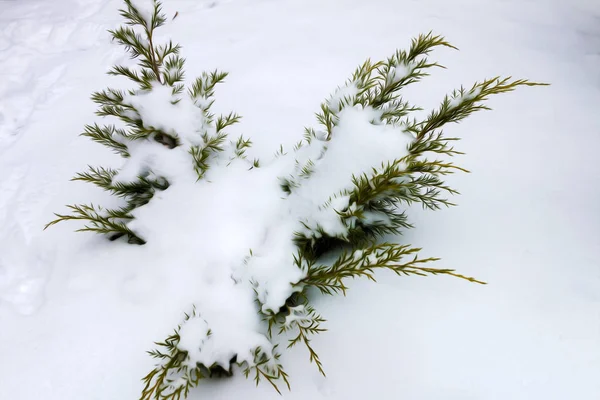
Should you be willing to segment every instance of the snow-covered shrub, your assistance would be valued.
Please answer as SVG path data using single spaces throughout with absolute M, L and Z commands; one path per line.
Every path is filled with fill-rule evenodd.
M 87 125 L 82 135 L 108 147 L 127 160 L 119 170 L 100 167 L 89 167 L 88 171 L 76 175 L 72 180 L 90 182 L 123 199 L 123 206 L 114 210 L 88 204 L 67 206 L 74 212 L 68 215 L 56 214 L 58 218 L 47 225 L 49 226 L 65 220 L 83 220 L 87 224 L 79 231 L 90 231 L 106 235 L 112 240 L 125 236 L 130 243 L 143 244 L 147 241 L 134 226 L 135 210 L 149 203 L 157 191 L 165 191 L 174 181 L 197 180 L 202 178 L 217 154 L 226 151 L 244 159 L 244 150 L 251 143 L 241 137 L 234 143 L 226 143 L 225 128 L 238 122 L 240 117 L 234 113 L 215 117 L 210 111 L 212 105 L 215 86 L 226 78 L 227 73 L 216 71 L 203 73 L 186 89 L 184 82 L 185 60 L 179 55 L 180 46 L 172 42 L 155 44 L 154 31 L 166 21 L 159 2 L 150 1 L 151 6 L 142 7 L 129 0 L 124 0 L 126 8 L 120 12 L 128 25 L 111 32 L 114 41 L 125 47 L 133 59 L 138 59 L 137 69 L 119 65 L 113 67 L 108 74 L 127 77 L 138 85 L 137 89 L 125 91 L 110 88 L 93 94 L 91 99 L 100 106 L 96 115 L 117 117 L 117 124 L 105 125 Z
M 145 379 L 141 399 L 181 399 L 204 378 L 232 374 L 236 366 L 257 382 L 265 378 L 278 391 L 277 381 L 290 385 L 279 359 L 278 345 L 282 334 L 292 335 L 287 348 L 302 342 L 309 351 L 311 361 L 324 373 L 323 366 L 309 339 L 322 331 L 323 317 L 310 305 L 309 287 L 326 294 L 346 294 L 346 280 L 363 276 L 374 281 L 377 269 L 389 269 L 400 275 L 449 275 L 473 282 L 483 283 L 450 270 L 427 267 L 436 258 L 420 258 L 419 249 L 406 244 L 380 243 L 381 237 L 411 227 L 404 208 L 415 202 L 430 210 L 452 205 L 444 196 L 457 193 L 444 183 L 443 176 L 463 169 L 448 159 L 460 153 L 451 146 L 457 139 L 443 136 L 442 126 L 464 119 L 473 112 L 487 108 L 483 103 L 489 96 L 538 83 L 496 77 L 453 92 L 422 120 L 415 117 L 418 108 L 401 97 L 401 88 L 421 80 L 436 64 L 427 57 L 436 46 L 453 47 L 442 37 L 431 33 L 414 38 L 408 51 L 397 51 L 385 61 L 363 63 L 345 84 L 320 106 L 317 128 L 306 128 L 304 138 L 290 153 L 281 149 L 273 160 L 263 163 L 247 160 L 248 139 L 228 140 L 224 129 L 240 120 L 235 113 L 217 117 L 210 113 L 215 87 L 227 75 L 218 71 L 203 74 L 184 90 L 184 62 L 175 43 L 157 45 L 154 33 L 166 20 L 157 1 L 148 8 L 128 0 L 122 13 L 127 25 L 112 32 L 114 38 L 138 61 L 138 68 L 114 67 L 109 74 L 126 76 L 139 86 L 128 92 L 110 89 L 93 94 L 93 100 L 101 106 L 97 115 L 116 117 L 121 125 L 89 125 L 83 134 L 121 154 L 126 160 L 120 169 L 93 167 L 73 179 L 93 183 L 123 199 L 121 208 L 107 209 L 91 205 L 72 205 L 73 214 L 61 215 L 48 225 L 74 219 L 87 222 L 83 230 L 105 234 L 112 240 L 122 237 L 135 244 L 170 243 L 195 267 L 195 258 L 207 256 L 197 253 L 198 237 L 213 239 L 213 246 L 222 249 L 210 271 L 210 280 L 218 283 L 198 291 L 198 300 L 174 332 L 150 353 L 158 362 Z M 203 219 L 222 207 L 234 225 L 207 224 Z M 198 234 L 203 228 L 211 233 Z

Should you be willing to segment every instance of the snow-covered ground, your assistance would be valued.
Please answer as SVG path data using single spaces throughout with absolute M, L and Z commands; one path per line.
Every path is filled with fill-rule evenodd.
M 379 59 L 408 44 L 412 36 L 434 29 L 462 51 L 439 50 L 432 56 L 446 66 L 407 91 L 407 98 L 430 109 L 451 89 L 493 75 L 510 75 L 552 83 L 551 87 L 525 88 L 491 99 L 492 112 L 478 113 L 447 132 L 465 138 L 457 146 L 468 154 L 459 163 L 473 172 L 448 179 L 463 195 L 454 199 L 460 206 L 437 212 L 409 211 L 416 228 L 401 239 L 425 249 L 425 255 L 443 257 L 436 267 L 452 268 L 490 283 L 484 287 L 445 277 L 415 278 L 379 273 L 379 284 L 355 280 L 347 297 L 321 297 L 313 303 L 327 319 L 327 331 L 312 341 L 324 364 L 328 378 L 321 377 L 302 347 L 285 353 L 282 360 L 291 377 L 292 391 L 282 393 L 289 399 L 599 399 L 600 393 L 600 169 L 596 159 L 600 140 L 600 5 L 594 0 L 399 1 L 395 0 L 164 0 L 165 12 L 179 15 L 160 33 L 182 43 L 189 77 L 216 67 L 231 72 L 226 84 L 218 88 L 216 106 L 243 114 L 243 123 L 231 131 L 253 138 L 253 156 L 270 156 L 280 143 L 290 146 L 301 137 L 304 126 L 312 125 L 320 102 L 366 58 Z M 137 399 L 142 386 L 140 380 L 154 363 L 145 353 L 180 321 L 184 297 L 175 294 L 193 292 L 195 283 L 176 267 L 117 262 L 119 249 L 92 235 L 75 233 L 70 223 L 42 232 L 42 226 L 67 204 L 107 198 L 87 185 L 69 182 L 75 171 L 116 160 L 107 150 L 77 135 L 93 120 L 95 107 L 88 96 L 113 82 L 103 72 L 126 57 L 120 48 L 110 44 L 107 30 L 118 25 L 120 0 L 0 0 L 0 399 L 31 400 L 78 399 Z M 232 379 L 204 382 L 189 399 L 279 398 L 267 384 L 258 386 L 238 375 Z

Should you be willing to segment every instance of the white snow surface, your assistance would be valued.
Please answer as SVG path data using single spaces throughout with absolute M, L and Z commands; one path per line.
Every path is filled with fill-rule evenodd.
M 410 64 L 401 63 L 389 71 L 388 79 L 392 82 L 398 82 L 411 74 L 415 67 L 415 63 L 408 63 Z
M 300 187 L 297 191 L 298 195 L 312 200 L 322 205 L 333 195 L 352 187 L 352 177 L 361 175 L 365 173 L 372 173 L 371 169 L 403 157 L 408 154 L 407 145 L 414 139 L 411 135 L 405 132 L 401 128 L 383 124 L 374 124 L 370 122 L 379 119 L 377 112 L 369 108 L 365 109 L 357 107 L 345 107 L 338 115 L 339 121 L 332 131 L 331 140 L 326 143 L 327 148 L 326 153 L 321 160 L 315 161 L 315 172 L 306 180 L 302 182 Z
M 336 90 L 327 101 L 328 107 L 335 112 L 340 111 L 343 99 L 344 100 L 347 98 L 351 98 L 355 97 L 358 93 L 358 88 L 354 82 L 350 82 L 345 85 L 338 88 Z
M 165 0 L 164 8 L 169 17 L 177 15 L 158 35 L 182 43 L 188 79 L 215 68 L 231 72 L 225 84 L 217 86 L 215 112 L 234 110 L 245 118 L 231 129 L 231 139 L 242 133 L 255 143 L 248 156 L 268 160 L 281 143 L 290 151 L 305 126 L 316 126 L 313 112 L 364 58 L 380 59 L 409 44 L 412 36 L 434 29 L 462 51 L 438 50 L 431 57 L 446 66 L 404 92 L 410 101 L 431 110 L 451 90 L 500 73 L 552 83 L 551 87 L 522 89 L 489 100 L 494 111 L 475 115 L 446 132 L 464 138 L 456 147 L 467 154 L 456 161 L 474 173 L 449 177 L 448 182 L 463 194 L 453 200 L 461 206 L 433 213 L 411 208 L 408 217 L 417 227 L 396 240 L 424 248 L 424 255 L 442 257 L 435 267 L 452 268 L 490 283 L 483 287 L 444 277 L 418 278 L 379 273 L 377 283 L 353 280 L 347 297 L 316 297 L 312 304 L 327 320 L 327 331 L 312 339 L 328 375 L 321 377 L 302 347 L 284 352 L 281 360 L 291 377 L 292 391 L 282 393 L 289 399 L 597 399 L 600 395 L 600 195 L 597 156 L 600 127 L 600 6 L 592 0 L 473 1 L 311 0 Z M 212 332 L 206 338 L 203 323 L 190 324 L 185 346 L 195 347 L 194 338 L 208 343 L 196 357 L 227 362 L 233 353 L 264 343 L 248 284 L 222 291 L 223 286 L 251 276 L 267 289 L 273 306 L 286 297 L 289 281 L 301 277 L 292 267 L 289 233 L 304 210 L 284 204 L 296 200 L 311 212 L 369 163 L 357 148 L 332 141 L 327 150 L 356 160 L 355 164 L 326 166 L 340 181 L 305 187 L 297 200 L 265 195 L 278 191 L 277 166 L 249 171 L 243 162 L 211 170 L 197 191 L 177 182 L 138 211 L 137 227 L 152 246 L 136 246 L 108 242 L 99 236 L 73 232 L 77 225 L 65 223 L 42 232 L 43 225 L 70 203 L 117 204 L 113 198 L 87 184 L 68 182 L 74 173 L 89 165 L 118 166 L 122 159 L 77 134 L 96 118 L 89 93 L 117 84 L 105 73 L 111 65 L 131 62 L 105 31 L 119 25 L 118 0 L 0 0 L 0 363 L 0 400 L 138 399 L 142 378 L 155 363 L 145 352 L 172 332 L 193 303 Z M 257 387 L 238 373 L 233 379 L 205 382 L 190 394 L 189 399 L 280 398 L 267 383 Z M 145 161 L 174 175 L 194 172 L 174 154 L 172 161 L 141 148 Z M 402 136 L 383 158 L 401 156 Z M 347 119 L 349 125 L 367 124 L 359 112 Z M 246 257 L 251 247 L 254 255 L 246 265 L 227 263 Z M 198 236 L 164 235 L 168 232 L 194 232 L 199 224 Z M 348 206 L 343 196 L 332 202 L 332 209 Z M 318 182 L 321 166 L 317 163 L 313 182 Z M 282 265 L 276 277 L 268 266 Z M 229 349 L 214 340 L 242 346 Z
M 155 84 L 151 91 L 139 91 L 135 96 L 127 95 L 124 100 L 125 103 L 134 106 L 144 122 L 145 128 L 152 128 L 161 130 L 168 134 L 183 140 L 185 144 L 192 145 L 199 145 L 202 143 L 201 134 L 206 133 L 201 130 L 204 125 L 205 119 L 200 108 L 195 105 L 193 101 L 187 93 L 179 95 L 173 96 L 171 87 Z M 178 100 L 177 104 L 172 103 Z

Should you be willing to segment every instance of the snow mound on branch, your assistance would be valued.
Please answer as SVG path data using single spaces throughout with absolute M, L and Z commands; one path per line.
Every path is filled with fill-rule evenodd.
M 371 172 L 372 168 L 408 155 L 407 145 L 414 139 L 411 135 L 405 132 L 401 128 L 379 123 L 381 113 L 371 108 L 364 109 L 357 107 L 344 107 L 339 113 L 339 121 L 332 131 L 332 138 L 327 144 L 326 154 L 316 164 L 315 172 L 302 184 L 298 191 L 298 195 L 320 204 L 325 203 L 332 195 L 348 190 L 352 187 L 352 177 Z
M 141 91 L 135 95 L 126 96 L 124 101 L 129 104 L 135 107 L 141 117 L 145 128 L 161 130 L 165 133 L 182 140 L 189 145 L 198 145 L 202 144 L 202 139 L 200 135 L 206 133 L 211 134 L 215 133 L 206 131 L 209 127 L 206 123 L 206 119 L 202 111 L 188 95 L 173 95 L 170 87 L 163 85 L 155 85 L 151 91 Z
M 170 184 L 168 190 L 157 192 L 149 203 L 132 211 L 134 220 L 127 225 L 159 253 L 170 254 L 174 273 L 195 284 L 194 296 L 190 298 L 199 314 L 182 324 L 180 348 L 187 350 L 190 364 L 219 365 L 226 369 L 235 355 L 238 362 L 253 363 L 252 352 L 259 347 L 267 351 L 270 347 L 256 307 L 257 299 L 263 314 L 277 313 L 294 292 L 300 290 L 306 271 L 293 260 L 298 251 L 293 240 L 296 233 L 308 227 L 318 227 L 333 235 L 345 235 L 348 229 L 337 213 L 349 207 L 349 197 L 338 193 L 351 189 L 353 176 L 369 172 L 372 168 L 405 155 L 408 144 L 412 138 L 400 129 L 380 123 L 379 114 L 371 108 L 345 107 L 339 112 L 339 120 L 329 141 L 315 141 L 296 152 L 280 156 L 260 168 L 253 167 L 243 158 L 229 158 L 230 150 L 214 155 L 204 179 L 197 181 L 189 151 L 190 146 L 202 142 L 201 134 L 212 129 L 198 107 L 185 95 L 175 105 L 169 88 L 160 87 L 140 96 L 131 96 L 128 102 L 134 106 L 147 126 L 156 128 L 184 139 L 181 146 L 170 149 L 152 140 L 134 141 L 129 150 L 131 154 L 116 178 L 120 181 L 134 180 L 138 175 L 150 173 L 167 178 Z M 292 174 L 300 161 L 313 163 L 315 171 L 288 195 L 281 189 L 279 177 Z M 232 142 L 224 146 L 231 148 L 235 146 Z

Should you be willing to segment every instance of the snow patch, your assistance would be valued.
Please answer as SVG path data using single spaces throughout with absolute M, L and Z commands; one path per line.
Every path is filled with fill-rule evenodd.
M 394 67 L 389 70 L 387 79 L 391 82 L 396 83 L 406 78 L 411 75 L 415 68 L 416 64 L 412 62 L 407 63 L 400 63 Z
M 339 112 L 347 101 L 354 98 L 358 95 L 358 88 L 355 82 L 350 82 L 345 85 L 337 89 L 331 97 L 327 100 L 327 104 L 330 109 L 335 112 Z
M 199 145 L 203 143 L 201 135 L 207 133 L 207 122 L 203 112 L 188 95 L 173 95 L 171 87 L 165 85 L 155 84 L 151 91 L 140 91 L 133 95 L 129 95 L 125 96 L 124 103 L 129 104 L 137 110 L 144 124 L 144 128 L 151 129 L 160 130 L 169 135 L 181 139 L 188 145 Z
M 354 107 L 345 107 L 339 114 L 339 121 L 332 131 L 332 138 L 327 144 L 326 154 L 319 160 L 315 161 L 315 171 L 308 179 L 303 181 L 301 186 L 297 191 L 297 195 L 308 199 L 317 204 L 324 204 L 334 194 L 343 192 L 352 188 L 352 177 L 357 177 L 364 173 L 369 173 L 373 168 L 408 155 L 407 145 L 414 140 L 412 136 L 398 127 L 382 124 L 372 123 L 378 120 L 379 113 L 371 108 L 362 109 L 359 105 Z

